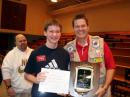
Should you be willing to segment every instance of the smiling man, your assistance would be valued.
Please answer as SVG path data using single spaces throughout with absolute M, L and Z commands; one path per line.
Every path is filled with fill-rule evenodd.
M 44 45 L 40 47 L 34 51 L 33 50 L 32 54 L 31 54 L 26 67 L 25 70 L 25 78 L 33 83 L 32 92 L 32 97 L 63 97 L 62 95 L 54 93 L 46 93 L 48 92 L 42 93 L 38 91 L 39 84 L 40 82 L 45 80 L 47 76 L 45 72 L 41 72 L 41 70 L 42 68 L 53 69 L 68 70 L 70 60 L 69 53 L 67 51 L 60 47 L 58 47 L 58 42 L 61 36 L 61 31 L 62 29 L 60 24 L 55 20 L 51 20 L 45 24 L 44 30 L 44 34 L 46 37 L 46 41 L 45 45 Z
M 73 82 L 75 82 L 76 78 L 73 78 L 70 83 L 71 83 L 70 90 L 70 94 L 75 97 L 110 97 L 110 87 L 109 87 L 113 77 L 115 70 L 115 63 L 111 52 L 108 46 L 104 41 L 103 38 L 98 37 L 100 36 L 93 36 L 89 35 L 88 30 L 89 32 L 89 26 L 87 17 L 83 14 L 78 14 L 73 18 L 72 25 L 76 36 L 75 40 L 72 41 L 66 44 L 65 49 L 70 53 L 71 59 L 72 64 L 71 65 L 71 71 L 72 76 L 78 75 L 76 74 L 78 73 L 73 71 L 78 68 L 79 68 L 78 66 L 83 63 L 83 66 L 80 66 L 80 67 L 88 69 L 89 68 L 93 69 L 94 73 L 91 76 L 92 83 L 92 88 L 85 92 L 84 91 L 86 88 L 79 89 L 82 91 L 77 91 L 77 90 L 74 86 Z M 84 84 L 85 82 L 87 86 L 87 84 L 85 81 Z M 76 63 L 77 61 L 78 63 L 78 64 Z M 90 64 L 89 66 L 87 65 Z M 93 64 L 95 65 L 90 65 Z

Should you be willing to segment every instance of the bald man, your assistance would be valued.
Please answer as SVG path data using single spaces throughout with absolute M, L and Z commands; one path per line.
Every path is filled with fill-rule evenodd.
M 19 35 L 16 35 L 15 39 L 16 47 L 15 47 L 10 51 L 8 52 L 3 61 L 2 65 L 2 69 L 3 79 L 6 86 L 8 96 L 11 97 L 31 97 L 30 92 L 32 87 L 32 83 L 24 79 L 24 69 L 26 65 L 28 59 L 32 51 L 32 49 L 28 47 L 27 42 L 27 40 L 25 36 L 21 34 L 17 34 Z

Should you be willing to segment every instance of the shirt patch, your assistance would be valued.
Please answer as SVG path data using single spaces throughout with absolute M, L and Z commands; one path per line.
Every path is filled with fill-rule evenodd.
M 44 55 L 38 55 L 40 56 L 36 56 L 36 58 L 37 62 L 46 61 L 46 56 Z

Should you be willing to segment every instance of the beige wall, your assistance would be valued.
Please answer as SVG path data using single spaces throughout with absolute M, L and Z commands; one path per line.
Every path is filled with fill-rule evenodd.
M 30 2 L 28 4 L 29 8 L 28 6 L 27 20 L 26 27 L 27 32 L 29 32 L 33 34 L 39 34 L 37 33 L 42 34 L 43 34 L 43 26 L 45 21 L 49 18 L 50 18 L 50 16 L 47 12 L 47 8 L 44 2 L 42 1 L 44 0 L 29 0 Z
M 90 32 L 96 32 L 113 31 L 130 31 L 130 0 L 126 1 L 128 2 L 122 3 L 111 4 L 103 6 L 92 8 L 81 10 L 80 12 L 84 12 L 87 16 L 89 20 L 90 30 Z M 37 35 L 42 35 L 43 33 L 43 25 L 46 20 L 46 19 L 51 18 L 47 11 L 47 7 L 44 1 L 45 0 L 10 0 L 13 1 L 25 4 L 27 4 L 26 24 L 26 31 L 22 32 L 22 31 L 9 30 L 5 29 L 0 29 L 0 32 L 8 32 L 19 33 L 23 33 Z M 62 23 L 63 27 L 63 33 L 69 33 L 73 32 L 73 30 L 71 24 L 72 18 L 75 14 L 79 13 L 77 12 L 70 13 L 59 15 L 57 15 L 56 18 Z M 0 7 L 1 7 L 1 1 L 3 0 L 0 0 Z M 0 12 L 1 12 L 1 8 L 0 8 Z
M 128 1 L 128 2 L 112 4 L 107 5 L 94 8 L 91 8 L 80 11 L 80 12 L 84 12 L 87 16 L 89 20 L 90 30 L 90 32 L 96 32 L 113 31 L 130 31 L 130 1 Z M 64 29 L 63 28 L 63 32 L 67 33 L 68 31 L 68 33 L 73 32 L 71 24 L 72 18 L 74 15 L 78 13 L 79 12 L 74 12 L 76 13 L 72 13 L 59 15 L 57 17 L 62 24 Z
M 27 8 L 26 21 L 26 31 L 22 32 L 22 31 L 9 30 L 5 29 L 0 29 L 1 32 L 6 32 L 21 33 L 19 32 L 23 33 L 37 35 L 42 35 L 43 33 L 43 25 L 46 19 L 50 18 L 50 16 L 47 12 L 47 7 L 45 3 L 44 4 L 44 0 L 9 0 L 12 1 L 17 2 L 25 4 L 27 4 Z

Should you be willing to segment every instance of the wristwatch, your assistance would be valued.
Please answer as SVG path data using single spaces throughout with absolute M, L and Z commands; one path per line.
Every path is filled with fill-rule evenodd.
M 7 88 L 8 89 L 12 87 L 13 86 L 9 85 L 5 87 Z

